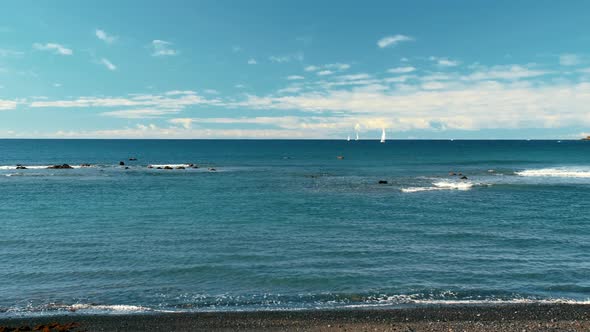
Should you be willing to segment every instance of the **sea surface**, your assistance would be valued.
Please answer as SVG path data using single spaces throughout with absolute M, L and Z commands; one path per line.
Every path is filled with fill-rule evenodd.
M 530 302 L 590 302 L 590 141 L 534 141 L 392 140 L 380 145 L 379 141 L 281 140 L 0 140 L 0 317 L 71 313 L 144 313 L 164 311 L 225 311 L 335 308 L 392 307 L 431 304 Z M 75 169 L 47 169 L 51 164 L 71 164 Z M 15 169 L 18 163 L 28 169 Z

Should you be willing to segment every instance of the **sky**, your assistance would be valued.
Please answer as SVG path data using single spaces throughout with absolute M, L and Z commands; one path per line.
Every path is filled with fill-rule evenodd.
M 363 139 L 379 139 L 384 128 L 389 139 L 506 139 L 510 138 L 575 139 L 590 134 L 590 1 L 456 1 L 296 0 L 128 1 L 5 0 L 0 5 L 0 138 L 299 138 L 344 139 L 357 133 Z

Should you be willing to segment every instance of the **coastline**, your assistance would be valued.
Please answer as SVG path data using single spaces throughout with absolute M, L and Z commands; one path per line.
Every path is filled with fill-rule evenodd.
M 108 315 L 92 315 L 78 314 L 22 318 L 8 318 L 0 319 L 0 330 L 4 327 L 34 326 L 54 322 L 62 324 L 75 323 L 80 324 L 79 328 L 70 331 L 268 331 L 440 331 L 590 331 L 590 305 L 582 304 L 496 304 L 494 305 L 457 305 L 431 306 L 396 309 L 351 309 L 329 310 L 229 312 L 124 314 Z

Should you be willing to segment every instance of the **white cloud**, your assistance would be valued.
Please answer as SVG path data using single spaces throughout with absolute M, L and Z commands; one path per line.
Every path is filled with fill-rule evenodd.
M 271 62 L 278 63 L 286 63 L 294 61 L 296 61 L 300 62 L 304 60 L 304 55 L 301 51 L 297 53 L 279 56 L 270 56 L 269 59 Z
M 176 109 L 166 109 L 162 110 L 154 109 L 132 109 L 130 110 L 120 110 L 116 111 L 102 112 L 101 115 L 106 116 L 118 118 L 133 119 L 153 118 L 157 118 L 162 116 L 180 112 L 180 110 Z
M 179 124 L 183 126 L 184 128 L 189 129 L 191 128 L 193 121 L 193 119 L 189 118 L 173 118 L 175 119 L 170 119 L 169 122 L 175 124 Z
M 254 58 L 250 58 L 247 62 L 249 65 L 253 65 L 257 64 L 257 62 Z
M 333 74 L 331 73 L 338 72 L 348 70 L 351 66 L 350 64 L 342 63 L 331 63 L 333 64 L 317 65 L 311 65 L 304 68 L 305 71 L 310 72 L 317 72 L 317 75 L 323 76 Z
M 110 44 L 114 42 L 117 38 L 118 37 L 107 34 L 104 30 L 98 29 L 96 29 L 95 32 L 96 37 L 101 40 L 108 44 Z
M 0 110 L 11 110 L 16 109 L 18 103 L 15 101 L 8 100 L 4 100 L 0 99 Z
M 377 43 L 378 47 L 381 48 L 385 48 L 387 47 L 394 46 L 402 42 L 411 41 L 415 40 L 413 38 L 405 35 L 397 34 L 397 35 L 382 37 Z
M 395 74 L 408 73 L 412 72 L 416 70 L 416 68 L 412 66 L 404 66 L 406 67 L 402 67 L 392 68 L 388 70 L 387 71 L 387 72 Z
M 306 78 L 304 76 L 296 75 L 291 75 L 286 78 L 288 80 L 302 80 Z
M 519 65 L 511 65 L 509 66 L 494 66 L 490 68 L 481 67 L 476 71 L 470 74 L 461 77 L 461 79 L 466 80 L 516 80 L 518 79 L 535 77 L 545 75 L 551 73 L 543 70 L 536 70 L 532 69 Z
M 559 60 L 560 65 L 565 66 L 574 66 L 580 63 L 581 61 L 579 56 L 574 54 L 564 54 L 560 55 Z
M 321 70 L 323 71 L 318 71 L 317 74 L 319 76 L 324 76 L 333 74 L 333 72 L 329 70 Z
M 54 53 L 54 54 L 65 55 L 72 55 L 73 53 L 72 49 L 67 48 L 62 45 L 55 43 L 45 43 L 47 44 L 34 43 L 33 48 L 44 51 L 50 51 Z
M 444 58 L 431 56 L 429 59 L 430 60 L 436 62 L 438 66 L 445 67 L 454 67 L 459 65 L 460 63 L 459 61 L 451 60 L 447 58 Z
M 316 71 L 320 69 L 320 67 L 312 65 L 308 66 L 307 66 L 303 69 L 306 71 L 311 72 Z
M 100 61 L 108 70 L 114 71 L 118 68 L 116 66 L 107 59 L 106 58 L 102 58 Z
M 214 89 L 207 89 L 203 90 L 205 93 L 210 94 L 219 94 L 219 91 L 218 91 Z
M 24 54 L 23 52 L 8 49 L 4 49 L 0 48 L 0 57 L 18 57 Z
M 179 52 L 176 50 L 170 47 L 174 44 L 172 43 L 167 41 L 159 40 L 153 40 L 151 44 L 152 52 L 152 56 L 173 56 L 178 55 Z
M 142 94 L 130 95 L 126 97 L 80 97 L 72 100 L 36 101 L 31 102 L 29 106 L 33 108 L 100 108 L 123 107 L 131 107 L 135 108 L 139 107 L 159 110 L 164 109 L 181 109 L 188 106 L 204 104 L 213 105 L 218 104 L 220 100 L 214 99 L 207 99 L 193 93 L 186 93 L 178 93 L 158 95 Z

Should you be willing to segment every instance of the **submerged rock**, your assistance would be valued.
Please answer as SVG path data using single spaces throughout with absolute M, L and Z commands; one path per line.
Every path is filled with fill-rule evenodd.
M 133 157 L 131 157 L 127 160 L 132 161 L 137 161 L 137 158 Z
M 176 169 L 178 170 L 182 170 L 187 169 L 183 166 L 177 166 Z
M 126 164 L 122 161 L 120 161 L 119 164 L 120 166 L 124 166 Z
M 26 167 L 21 165 L 17 165 L 16 168 L 18 170 L 25 170 L 28 168 Z
M 337 156 L 337 159 L 342 160 L 344 159 L 344 156 Z
M 467 176 L 463 176 L 459 179 L 466 180 L 469 178 Z
M 379 179 L 378 184 L 388 184 L 388 181 L 384 180 L 380 180 Z
M 81 167 L 91 167 L 91 164 L 87 163 L 83 163 L 82 165 L 81 163 Z
M 64 165 L 57 165 L 49 166 L 48 169 L 73 169 L 73 167 L 67 164 L 62 164 Z
M 452 171 L 448 173 L 450 174 L 448 175 L 452 176 L 456 176 L 458 174 Z
M 174 168 L 170 166 L 165 166 L 164 169 L 167 170 L 171 170 Z
M 214 172 L 217 170 L 214 168 L 208 168 L 209 171 Z

